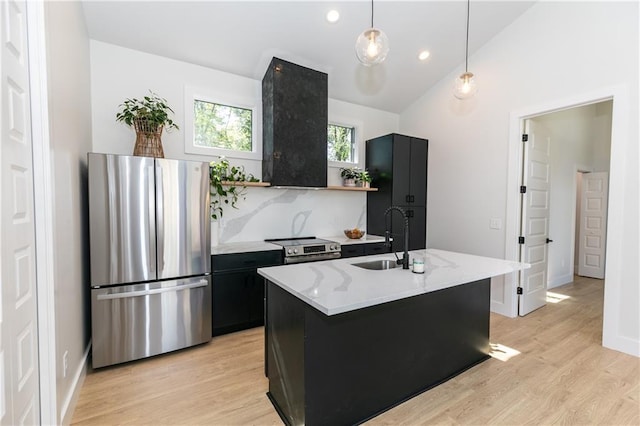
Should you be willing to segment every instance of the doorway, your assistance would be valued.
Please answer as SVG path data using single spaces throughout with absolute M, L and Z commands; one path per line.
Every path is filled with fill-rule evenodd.
M 520 261 L 531 263 L 531 268 L 520 272 L 518 290 L 518 315 L 523 316 L 545 305 L 547 289 L 573 282 L 576 247 L 582 255 L 583 272 L 596 277 L 598 267 L 604 276 L 606 205 L 606 178 L 610 161 L 612 106 L 611 99 L 529 117 L 523 120 L 522 176 L 520 186 Z M 588 204 L 580 208 L 576 205 L 577 191 L 577 170 L 593 172 L 603 170 L 603 174 L 593 173 L 589 175 L 589 195 L 581 201 Z M 582 220 L 582 232 L 576 232 L 576 214 L 581 211 L 588 214 Z M 601 192 L 593 192 L 598 187 Z

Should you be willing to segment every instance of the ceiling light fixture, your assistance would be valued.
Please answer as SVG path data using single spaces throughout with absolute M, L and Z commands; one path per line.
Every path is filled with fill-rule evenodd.
M 430 52 L 426 50 L 424 50 L 419 53 L 418 58 L 420 61 L 424 61 L 425 60 L 430 56 Z
M 357 39 L 355 47 L 356 51 L 356 55 L 358 59 L 363 65 L 368 66 L 376 65 L 382 63 L 385 59 L 389 51 L 389 42 L 385 33 L 381 30 L 374 27 L 374 13 L 373 0 L 371 0 L 371 27 L 360 34 Z
M 474 74 L 468 71 L 468 55 L 469 33 L 469 20 L 470 0 L 467 0 L 467 19 L 466 34 L 465 57 L 465 72 L 455 79 L 454 86 L 454 96 L 459 99 L 464 100 L 473 97 L 477 91 L 477 86 Z
M 330 23 L 334 23 L 338 21 L 340 17 L 340 15 L 338 11 L 336 10 L 331 10 L 327 13 L 326 18 L 326 20 Z

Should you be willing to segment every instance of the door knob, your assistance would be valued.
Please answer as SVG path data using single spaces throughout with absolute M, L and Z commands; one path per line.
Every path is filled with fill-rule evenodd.
M 553 240 L 548 238 L 546 238 L 546 243 L 550 243 L 554 241 Z

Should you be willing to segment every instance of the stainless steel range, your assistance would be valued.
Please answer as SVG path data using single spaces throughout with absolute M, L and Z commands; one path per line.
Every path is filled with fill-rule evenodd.
M 299 238 L 275 239 L 264 240 L 283 247 L 284 264 L 289 264 L 323 260 L 336 259 L 341 257 L 341 247 L 339 243 L 332 241 L 311 237 L 303 237 Z

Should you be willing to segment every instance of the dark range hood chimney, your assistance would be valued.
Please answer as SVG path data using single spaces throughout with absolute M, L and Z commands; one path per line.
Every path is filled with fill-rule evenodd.
M 327 74 L 291 63 L 274 57 L 262 80 L 263 131 L 263 164 L 262 179 L 274 186 L 327 187 L 327 168 L 328 78 Z

